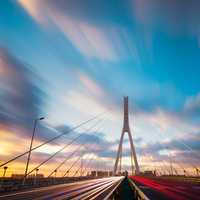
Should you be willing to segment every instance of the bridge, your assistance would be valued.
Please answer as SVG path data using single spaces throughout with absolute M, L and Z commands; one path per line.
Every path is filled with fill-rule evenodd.
M 82 133 L 70 139 L 69 143 L 66 144 L 43 160 L 36 166 L 30 169 L 31 157 L 32 152 L 44 146 L 56 141 L 86 124 L 93 124 L 84 131 L 89 133 L 93 130 L 99 130 L 98 126 L 102 121 L 102 116 L 105 115 L 105 111 L 83 122 L 64 132 L 62 132 L 46 141 L 33 147 L 35 133 L 38 122 L 44 119 L 43 117 L 39 118 L 34 121 L 34 127 L 29 150 L 18 155 L 0 164 L 2 175 L 0 179 L 0 200 L 11 200 L 48 199 L 93 200 L 91 199 L 100 200 L 140 199 L 147 200 L 195 200 L 199 199 L 200 193 L 200 187 L 199 166 L 191 166 L 195 174 L 190 175 L 181 163 L 174 165 L 175 161 L 171 159 L 169 164 L 164 161 L 160 163 L 163 168 L 153 168 L 150 170 L 142 170 L 142 167 L 138 161 L 129 123 L 129 118 L 128 97 L 124 97 L 124 122 L 114 165 L 112 170 L 104 165 L 104 161 L 96 157 L 95 153 L 103 151 L 101 149 L 97 149 L 95 144 L 88 146 L 82 143 L 77 143 L 83 135 Z M 123 148 L 123 138 L 127 132 L 131 151 L 130 155 L 131 165 L 131 170 L 124 170 L 122 166 Z M 47 175 L 42 175 L 42 166 L 47 165 L 53 159 L 58 156 L 61 152 L 65 151 L 76 142 L 76 148 L 69 152 L 61 162 L 56 163 L 56 167 L 49 170 Z M 25 169 L 23 174 L 14 174 L 11 176 L 7 176 L 7 173 L 10 168 L 10 164 L 23 157 L 27 157 L 25 165 Z M 102 166 L 98 167 L 93 165 L 94 161 L 100 162 Z M 84 150 L 86 149 L 94 153 L 94 155 L 88 155 Z M 63 166 L 65 170 L 62 174 L 58 172 Z M 177 165 L 182 171 L 176 169 Z

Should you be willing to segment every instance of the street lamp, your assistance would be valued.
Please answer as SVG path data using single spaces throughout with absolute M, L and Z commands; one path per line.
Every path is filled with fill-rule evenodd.
M 56 178 L 57 170 L 54 170 L 55 174 L 55 178 Z
M 196 169 L 197 178 L 199 175 L 200 170 L 198 168 L 194 168 Z
M 7 166 L 4 166 L 4 170 L 1 182 L 0 187 L 2 187 L 6 173 L 6 172 L 8 168 Z
M 3 177 L 4 178 L 6 174 L 6 172 L 8 168 L 7 166 L 4 166 L 4 170 Z
M 29 149 L 27 161 L 25 171 L 23 182 L 23 186 L 25 183 L 26 179 L 29 165 L 30 159 L 32 148 L 34 137 L 36 128 L 37 122 L 44 119 L 44 117 L 40 117 L 42 118 L 38 118 L 34 120 L 34 126 L 32 135 Z
M 56 179 L 57 170 L 54 170 L 54 179 L 53 180 L 55 181 L 53 181 L 55 185 Z
M 38 167 L 36 170 L 34 182 L 34 185 L 36 185 L 37 178 L 39 169 Z

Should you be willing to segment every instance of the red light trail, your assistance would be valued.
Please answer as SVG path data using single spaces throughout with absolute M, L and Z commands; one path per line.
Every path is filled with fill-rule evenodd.
M 138 183 L 148 187 L 163 194 L 165 196 L 169 198 L 171 199 L 169 200 L 189 200 L 187 199 L 194 200 L 199 200 L 200 192 L 200 184 L 198 183 L 186 182 L 182 182 L 177 180 L 173 180 L 158 178 L 149 177 L 131 176 L 130 178 L 136 182 L 136 184 Z

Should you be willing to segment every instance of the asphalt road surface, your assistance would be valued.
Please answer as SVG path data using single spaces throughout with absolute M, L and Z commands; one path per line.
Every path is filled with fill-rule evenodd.
M 0 200 L 63 200 L 61 199 L 69 200 L 67 199 L 74 200 L 106 200 L 107 198 L 119 184 L 120 184 L 124 177 L 109 177 L 111 178 L 94 179 L 92 180 L 82 181 L 74 183 L 57 185 L 46 187 L 39 188 L 21 192 L 16 192 L 4 195 L 0 195 Z
M 130 177 L 149 199 L 158 200 L 199 200 L 200 198 L 200 183 L 198 182 L 189 182 L 177 180 L 171 180 L 159 178 L 150 178 L 137 176 L 134 176 Z

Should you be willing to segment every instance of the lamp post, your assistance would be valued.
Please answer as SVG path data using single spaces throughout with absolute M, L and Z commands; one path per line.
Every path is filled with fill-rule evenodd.
M 36 169 L 36 170 L 34 182 L 34 185 L 36 185 L 38 172 L 39 170 L 39 168 Z
M 54 170 L 54 185 L 56 181 L 57 170 L 58 169 Z
M 44 117 L 40 117 L 42 118 L 38 118 L 34 120 L 34 126 L 32 135 L 30 144 L 28 156 L 26 166 L 24 175 L 23 184 L 24 186 L 26 179 L 28 170 L 30 159 L 32 148 L 34 137 L 37 124 L 37 122 L 44 119 Z
M 4 170 L 3 177 L 4 178 L 6 174 L 6 172 L 8 168 L 7 166 L 4 166 Z
M 200 172 L 198 168 L 194 168 L 196 169 L 197 178 L 199 176 L 199 172 Z
M 6 173 L 6 172 L 8 168 L 7 166 L 4 166 L 4 170 L 1 182 L 0 187 L 2 187 Z
M 54 170 L 55 174 L 55 178 L 56 178 L 57 170 Z

